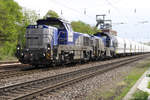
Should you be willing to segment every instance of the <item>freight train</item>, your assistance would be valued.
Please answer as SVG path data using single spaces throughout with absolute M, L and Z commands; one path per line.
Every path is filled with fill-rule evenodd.
M 25 47 L 23 49 L 18 43 L 17 47 L 16 56 L 19 60 L 21 63 L 26 64 L 35 65 L 33 66 L 43 65 L 62 64 L 76 62 L 85 62 L 91 60 L 96 60 L 106 58 L 107 58 L 130 55 L 142 53 L 150 52 L 150 47 L 143 44 L 132 41 L 125 39 L 119 37 L 114 35 L 106 34 L 104 32 L 100 32 L 93 34 L 95 35 L 90 35 L 83 33 L 78 32 L 74 32 L 69 22 L 60 18 L 56 18 L 50 17 L 49 18 L 37 20 L 37 24 L 35 25 L 31 25 L 27 26 L 26 31 L 25 37 L 26 41 L 25 43 Z

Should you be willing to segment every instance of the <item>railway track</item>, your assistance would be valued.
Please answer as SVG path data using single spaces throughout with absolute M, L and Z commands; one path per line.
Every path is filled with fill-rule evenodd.
M 16 77 L 20 75 L 21 77 L 24 73 L 25 76 L 27 73 L 27 71 L 24 69 L 30 68 L 31 70 L 32 67 L 28 65 L 21 64 L 19 65 L 10 66 L 0 67 L 0 80 L 9 78 L 14 77 Z M 30 72 L 28 72 L 28 73 L 29 73 Z
M 19 69 L 13 69 L 8 71 L 4 71 L 0 72 L 0 80 L 6 79 L 14 77 L 18 77 L 32 74 L 36 73 L 45 72 L 52 70 L 60 69 L 60 67 L 53 68 L 51 67 L 43 67 L 45 68 L 41 67 L 37 68 L 29 65 L 22 65 L 25 67 L 23 67 Z M 61 67 L 64 68 L 66 67 Z M 21 67 L 21 65 L 19 66 Z
M 15 63 L 19 63 L 19 61 L 18 60 L 15 60 L 11 61 L 0 61 L 0 64 L 10 64 Z
M 9 67 L 18 65 L 22 64 L 18 61 L 0 61 L 0 68 L 2 68 L 6 66 Z
M 14 67 L 18 67 L 16 68 L 15 68 L 11 66 L 12 67 L 8 66 L 3 68 L 2 69 L 6 68 L 4 69 L 12 69 L 10 70 L 6 71 L 8 70 L 0 72 L 0 80 L 6 79 L 14 77 L 18 77 L 28 75 L 35 73 L 38 73 L 51 70 L 53 68 L 47 68 L 43 70 L 44 69 L 38 69 L 37 67 L 37 69 L 28 65 L 29 66 L 25 65 L 19 65 Z M 106 63 L 109 61 L 105 61 Z M 95 62 L 90 62 L 93 63 Z M 26 67 L 21 67 L 24 66 Z M 21 68 L 18 68 L 19 67 Z M 29 68 L 26 68 L 27 67 Z
M 131 62 L 137 61 L 147 56 L 134 56 L 136 57 L 132 57 L 125 60 L 120 60 L 112 63 L 106 64 L 101 65 L 88 68 L 79 70 L 66 73 L 53 76 L 37 80 L 27 82 L 14 85 L 1 88 L 0 89 L 0 99 L 5 100 L 28 100 L 35 99 L 36 96 L 39 96 L 44 94 L 48 92 L 53 92 L 53 91 L 58 89 L 81 81 L 87 79 L 96 75 L 101 74 L 107 71 L 111 70 L 115 68 L 120 67 L 126 64 L 133 63 Z
M 11 78 L 14 77 L 18 77 L 26 75 L 29 75 L 35 73 L 41 72 L 44 70 L 39 70 L 41 69 L 37 70 L 39 69 L 35 70 L 25 71 L 20 70 L 8 71 L 0 72 L 0 80 L 5 79 Z
M 24 64 L 19 63 L 19 61 L 10 61 L 6 62 L 2 61 L 4 62 L 0 62 L 0 71 L 3 70 L 7 70 L 11 69 L 12 70 L 22 67 Z
M 18 77 L 32 74 L 37 73 L 38 73 L 46 71 L 52 70 L 52 68 L 40 69 L 36 68 L 38 69 L 33 69 L 35 68 L 28 65 L 19 65 L 20 68 L 18 68 L 18 66 L 16 66 L 17 68 L 14 69 L 14 68 L 8 66 L 8 68 L 12 69 L 8 71 L 4 71 L 0 72 L 0 80 L 2 80 L 14 77 Z M 105 61 L 107 63 L 110 61 Z M 94 63 L 93 61 L 92 63 Z M 25 67 L 22 67 L 23 66 Z

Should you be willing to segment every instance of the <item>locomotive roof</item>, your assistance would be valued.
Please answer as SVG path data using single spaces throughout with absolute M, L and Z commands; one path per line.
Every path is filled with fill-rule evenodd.
M 66 23 L 70 24 L 69 21 L 64 20 L 64 19 L 53 17 L 48 17 L 45 19 L 41 19 L 37 20 L 37 24 L 41 24 L 45 22 L 53 22 L 51 21 L 57 22 Z

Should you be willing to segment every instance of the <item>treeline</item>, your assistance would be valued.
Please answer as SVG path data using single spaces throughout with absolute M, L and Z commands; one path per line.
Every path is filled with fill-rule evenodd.
M 0 60 L 2 59 L 6 59 L 14 56 L 16 48 L 17 43 L 19 42 L 24 43 L 24 37 L 26 26 L 30 24 L 35 24 L 36 20 L 39 19 L 39 15 L 34 11 L 23 8 L 17 4 L 14 0 L 0 0 Z M 98 30 L 94 27 L 90 26 L 90 25 L 85 23 L 81 21 L 75 21 L 71 22 L 73 29 L 73 30 L 78 32 L 92 34 L 96 32 Z M 42 18 L 51 17 L 59 17 L 59 16 L 55 11 L 49 10 L 45 16 Z M 19 40 L 21 41 L 18 41 Z
M 17 38 L 17 34 L 19 34 L 21 32 L 22 28 L 19 24 L 21 24 L 23 16 L 22 11 L 21 13 L 21 8 L 17 3 L 12 0 L 0 0 L 0 41 L 1 39 L 0 44 L 0 59 L 2 59 L 2 57 L 7 56 L 12 56 L 15 51 L 14 47 L 15 47 L 17 40 L 16 42 Z
M 39 18 L 36 17 L 38 17 L 36 13 L 35 12 L 30 10 L 24 9 L 20 6 L 13 0 L 0 0 L 0 60 L 2 59 L 6 59 L 14 56 L 15 51 L 17 42 L 19 37 L 23 39 L 23 37 L 25 33 L 25 28 L 28 24 L 32 23 Z
M 93 26 L 93 27 L 88 24 L 85 23 L 81 21 L 72 21 L 71 24 L 74 31 L 83 33 L 92 34 L 96 33 L 98 30 L 98 29 Z
M 74 31 L 77 32 L 85 33 L 89 34 L 93 34 L 99 30 L 97 28 L 93 26 L 92 28 L 92 26 L 81 21 L 72 21 L 71 24 Z M 49 10 L 45 16 L 44 17 L 44 18 L 49 17 L 57 17 L 58 19 L 59 16 L 55 11 Z

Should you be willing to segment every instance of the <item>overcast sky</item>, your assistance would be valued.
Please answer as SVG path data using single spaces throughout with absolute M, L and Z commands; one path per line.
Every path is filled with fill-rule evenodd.
M 28 9 L 35 10 L 41 17 L 44 16 L 49 9 L 56 11 L 60 16 L 70 21 L 76 20 L 80 20 L 85 22 L 91 25 L 95 25 L 96 24 L 96 20 L 95 18 L 96 14 L 106 14 L 108 19 L 112 19 L 113 23 L 113 29 L 115 29 L 120 37 L 127 38 L 132 40 L 141 41 L 150 41 L 150 0 L 14 0 L 19 3 L 19 5 Z M 84 12 L 86 8 L 86 14 L 85 16 Z M 121 23 L 123 22 L 125 24 L 118 24 L 116 23 Z M 61 16 L 61 9 L 63 14 Z M 147 23 L 142 23 L 145 22 Z M 110 14 L 109 12 L 110 10 Z

